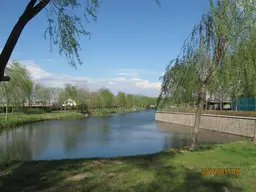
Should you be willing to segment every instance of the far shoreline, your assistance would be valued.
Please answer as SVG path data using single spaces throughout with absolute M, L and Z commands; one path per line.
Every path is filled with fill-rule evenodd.
M 55 111 L 50 113 L 38 114 L 25 114 L 21 113 L 17 114 L 8 114 L 8 120 L 5 120 L 5 114 L 0 114 L 0 131 L 2 131 L 9 128 L 13 128 L 19 126 L 37 122 L 47 121 L 54 120 L 75 119 L 81 119 L 89 117 L 105 116 L 113 114 L 122 113 L 134 112 L 143 110 L 147 110 L 145 109 L 140 108 L 135 110 L 137 111 L 133 111 L 133 109 L 99 109 L 95 112 L 96 111 L 91 111 L 91 115 L 85 114 L 80 113 L 76 111 Z

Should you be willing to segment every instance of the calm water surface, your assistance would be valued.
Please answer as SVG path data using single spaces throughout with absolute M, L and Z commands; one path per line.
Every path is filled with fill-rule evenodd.
M 86 119 L 59 120 L 34 123 L 0 132 L 0 160 L 32 160 L 59 159 L 91 157 L 108 157 L 155 153 L 166 148 L 185 146 L 190 144 L 191 134 L 191 128 L 183 126 L 170 124 L 161 122 L 154 121 L 154 111 L 148 111 L 141 111 L 129 113 L 117 114 L 101 117 L 90 117 Z M 199 137 L 199 142 L 226 142 L 247 139 L 243 137 L 216 132 L 200 130 Z

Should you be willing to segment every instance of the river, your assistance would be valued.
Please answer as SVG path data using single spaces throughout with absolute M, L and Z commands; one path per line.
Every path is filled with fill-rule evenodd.
M 170 124 L 162 122 L 156 122 L 154 119 L 154 110 L 147 110 L 120 114 L 116 114 L 100 117 L 91 117 L 84 119 L 77 119 L 59 120 L 40 122 L 26 125 L 11 129 L 3 130 L 0 134 L 0 160 L 40 160 L 63 159 L 68 159 L 94 157 L 110 157 L 143 154 L 148 154 L 158 152 L 166 148 L 172 148 L 184 146 L 190 144 L 191 136 L 191 128 L 183 126 Z M 245 140 L 246 138 L 238 136 L 216 132 L 200 130 L 199 135 L 199 142 L 226 142 L 240 140 Z

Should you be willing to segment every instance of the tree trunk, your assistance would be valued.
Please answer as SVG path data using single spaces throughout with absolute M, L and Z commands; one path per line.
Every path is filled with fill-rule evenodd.
M 5 68 L 16 45 L 21 33 L 28 21 L 24 16 L 21 16 L 16 24 L 13 29 L 8 39 L 7 40 L 5 45 L 0 55 L 0 81 L 2 80 L 4 71 Z
M 22 32 L 27 23 L 43 9 L 50 1 L 51 0 L 46 0 L 39 2 L 35 7 L 37 0 L 30 0 L 25 10 L 21 16 L 20 17 L 18 21 L 15 25 L 10 34 L 0 55 L 0 83 L 3 79 L 4 75 L 4 71 L 7 64 L 13 51 Z
M 256 144 L 256 120 L 253 122 L 255 122 L 254 125 L 254 136 L 253 143 Z
M 8 118 L 8 106 L 9 108 L 8 104 L 8 100 L 6 103 L 6 111 L 5 120 L 9 119 Z
M 238 111 L 238 96 L 235 97 L 236 103 L 235 110 Z
M 201 82 L 200 85 L 199 89 L 197 109 L 195 119 L 193 130 L 192 141 L 190 148 L 190 150 L 194 150 L 195 149 L 197 145 L 198 131 L 200 127 L 201 115 L 204 105 L 204 94 L 205 86 L 204 82 Z

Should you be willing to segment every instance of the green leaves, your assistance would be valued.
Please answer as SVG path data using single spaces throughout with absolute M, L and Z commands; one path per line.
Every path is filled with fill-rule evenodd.
M 160 95 L 158 99 L 158 106 L 160 103 L 161 99 L 166 99 L 164 100 L 171 99 L 173 103 L 177 103 L 188 102 L 186 103 L 193 102 L 195 99 L 195 93 L 197 90 L 198 79 L 196 74 L 195 67 L 194 63 L 189 63 L 183 62 L 183 60 L 178 58 L 177 59 L 170 63 L 167 68 L 166 72 L 162 78 L 162 84 L 161 91 Z
M 134 98 L 132 94 L 127 94 L 126 103 L 127 101 L 127 106 L 128 108 L 132 108 L 134 105 Z
M 44 105 L 49 105 L 51 102 L 52 93 L 51 88 L 44 86 L 40 84 L 35 84 L 34 91 L 34 102 L 39 104 L 40 103 Z
M 115 98 L 113 94 L 110 90 L 106 88 L 103 88 L 99 90 L 100 99 L 102 108 L 111 107 L 113 106 L 114 102 L 114 98 Z
M 123 92 L 118 92 L 117 97 L 116 95 L 116 99 L 117 105 L 118 105 L 122 107 L 125 107 L 127 103 L 126 100 L 126 94 Z
M 224 1 L 218 0 L 216 3 L 210 0 L 210 12 L 202 15 L 202 20 L 200 24 L 195 26 L 189 37 L 185 41 L 180 54 L 167 66 L 165 75 L 162 78 L 162 83 L 161 92 L 158 99 L 159 104 L 163 98 L 165 101 L 170 100 L 175 103 L 190 102 L 194 100 L 196 95 L 199 83 L 202 82 L 207 86 L 208 91 L 212 92 L 216 95 L 221 95 L 222 99 L 226 95 L 225 97 L 244 94 L 249 95 L 256 95 L 256 85 L 255 80 L 256 72 L 256 58 L 255 54 L 256 50 L 256 13 L 255 9 L 256 5 L 254 1 L 250 3 L 250 0 L 230 0 Z
M 48 27 L 45 32 L 45 37 L 49 35 L 50 39 L 50 43 L 51 47 L 54 45 L 58 45 L 59 53 L 63 54 L 67 57 L 68 61 L 71 66 L 76 68 L 77 64 L 82 64 L 82 60 L 81 62 L 79 52 L 81 50 L 79 42 L 80 36 L 81 35 L 89 36 L 90 38 L 90 34 L 86 29 L 85 31 L 84 25 L 86 22 L 89 23 L 92 21 L 96 22 L 97 18 L 97 10 L 101 2 L 100 0 L 86 0 L 83 4 L 79 3 L 81 1 L 75 0 L 52 0 L 47 8 L 47 15 Z
M 1 82 L 0 85 L 0 102 L 2 102 L 6 105 L 7 109 L 11 104 L 13 106 L 22 106 L 26 101 L 30 99 L 31 91 L 31 86 L 32 82 L 30 78 L 30 75 L 26 68 L 20 64 L 16 61 L 15 61 L 10 64 L 10 67 L 7 67 L 5 71 L 7 75 L 11 77 L 11 80 L 8 82 Z M 7 114 L 9 113 L 6 113 L 6 119 L 8 118 Z

